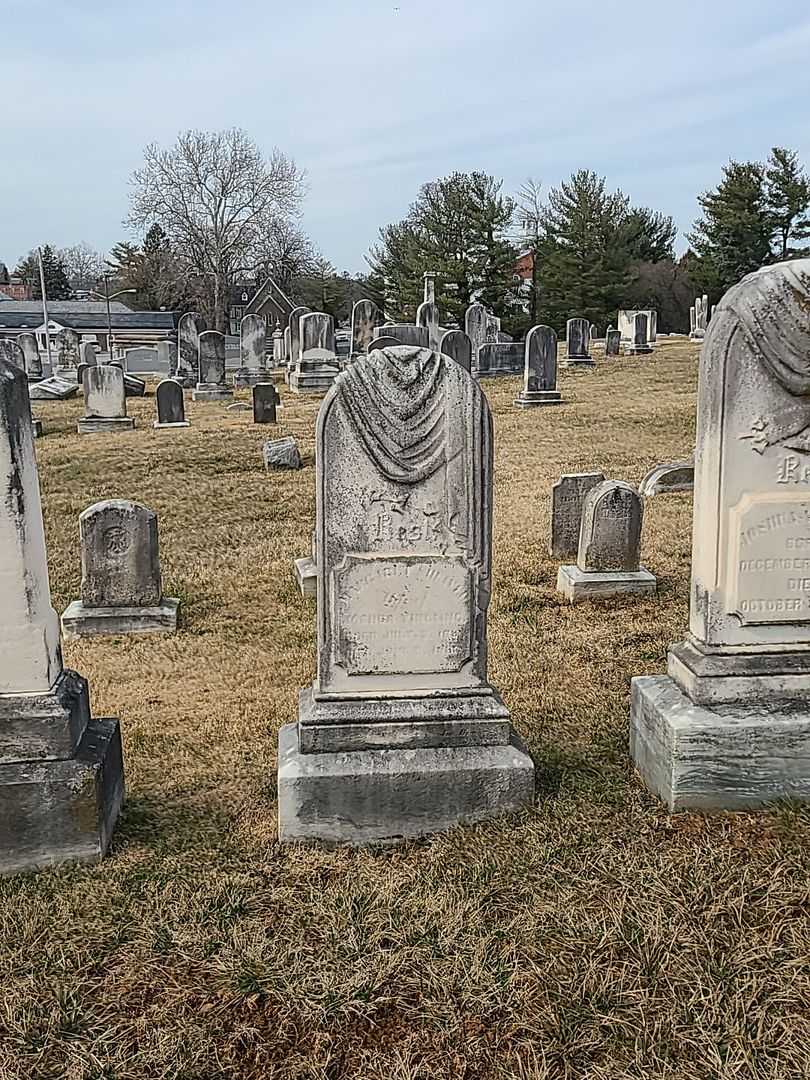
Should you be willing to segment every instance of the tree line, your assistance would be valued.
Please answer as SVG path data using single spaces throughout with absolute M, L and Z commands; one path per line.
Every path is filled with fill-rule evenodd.
M 106 273 L 112 290 L 135 289 L 132 305 L 141 309 L 201 309 L 211 326 L 225 329 L 231 286 L 271 275 L 292 300 L 346 319 L 356 298 L 370 296 L 394 318 L 413 319 L 422 296 L 422 275 L 427 269 L 437 274 L 437 300 L 447 322 L 462 323 L 467 305 L 479 299 L 516 335 L 541 321 L 561 332 L 574 313 L 602 326 L 614 320 L 619 307 L 655 307 L 662 330 L 686 330 L 694 295 L 706 292 L 713 303 L 743 275 L 769 262 L 806 253 L 801 244 L 810 237 L 810 183 L 795 151 L 775 147 L 765 162 L 728 162 L 717 187 L 698 196 L 701 214 L 688 235 L 689 249 L 680 259 L 675 256 L 676 227 L 671 217 L 658 209 L 637 205 L 592 170 L 580 170 L 545 194 L 540 182 L 529 180 L 514 194 L 505 193 L 502 180 L 483 172 L 457 172 L 422 185 L 403 220 L 383 227 L 367 255 L 368 274 L 339 273 L 305 234 L 299 222 L 306 189 L 304 172 L 277 148 L 266 156 L 243 130 L 216 132 L 185 131 L 169 149 L 154 144 L 145 148 L 143 165 L 134 173 L 128 227 L 143 239 L 117 243 L 105 260 L 85 243 L 61 250 L 46 244 L 42 251 L 47 291 L 55 299 L 99 288 Z M 34 250 L 16 268 L 39 298 L 39 268 Z

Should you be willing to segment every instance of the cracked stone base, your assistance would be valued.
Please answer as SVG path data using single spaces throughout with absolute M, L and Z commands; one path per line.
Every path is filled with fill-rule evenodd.
M 559 568 L 556 589 L 573 604 L 590 600 L 630 594 L 655 594 L 657 587 L 657 578 L 643 567 L 635 572 L 584 572 L 575 565 L 564 565 Z
M 79 434 L 102 433 L 116 431 L 132 431 L 135 426 L 135 419 L 131 417 L 119 417 L 109 418 L 95 417 L 81 417 L 77 424 L 77 430 Z
M 296 578 L 302 597 L 309 598 L 315 598 L 317 595 L 317 568 L 312 558 L 307 557 L 304 557 L 294 560 Z
M 233 396 L 233 390 L 226 386 L 206 387 L 198 385 L 192 392 L 192 401 L 213 401 L 230 400 Z
M 646 786 L 672 810 L 751 810 L 765 807 L 779 800 L 810 800 L 810 711 L 798 701 L 761 703 L 740 701 L 711 708 L 693 703 L 669 676 L 642 676 L 631 681 L 630 753 Z
M 303 842 L 353 846 L 389 845 L 438 833 L 459 825 L 490 819 L 529 808 L 534 802 L 534 765 L 522 742 L 514 734 L 510 745 L 406 750 L 375 750 L 341 753 L 301 754 L 298 745 L 297 724 L 288 724 L 279 731 L 278 794 L 279 809 L 279 838 L 282 843 Z
M 543 391 L 522 391 L 513 404 L 522 408 L 527 408 L 550 405 L 562 404 L 561 392 L 554 390 L 545 390 Z
M 117 719 L 96 719 L 90 721 L 74 754 L 70 759 L 31 761 L 0 765 L 0 874 L 10 874 L 39 869 L 64 862 L 95 861 L 103 857 L 108 847 L 124 796 L 124 779 L 120 731 Z
M 102 635 L 119 635 L 168 632 L 174 632 L 177 627 L 179 600 L 174 598 L 163 598 L 160 605 L 153 607 L 88 607 L 78 600 L 71 603 L 61 616 L 63 634 L 68 638 L 74 638 Z

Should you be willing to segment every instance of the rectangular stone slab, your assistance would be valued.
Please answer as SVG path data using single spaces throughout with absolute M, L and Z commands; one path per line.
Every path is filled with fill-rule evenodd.
M 389 845 L 531 807 L 534 797 L 534 765 L 517 735 L 508 746 L 419 749 L 367 750 L 363 752 L 300 754 L 295 724 L 288 724 L 280 729 L 278 780 L 279 832 L 280 842 L 317 842 L 337 845 L 360 846 L 370 844 Z
M 179 600 L 174 598 L 163 598 L 159 605 L 151 607 L 92 607 L 79 600 L 72 602 L 62 615 L 62 628 L 65 638 L 73 638 L 103 635 L 119 635 L 174 632 L 177 627 Z
M 68 861 L 95 861 L 103 857 L 108 847 L 124 796 L 124 782 L 121 740 L 118 721 L 114 719 L 95 719 L 90 721 L 74 757 L 67 760 L 28 762 L 0 766 L 0 874 L 11 874 L 40 869 Z
M 711 708 L 694 704 L 668 676 L 642 676 L 631 681 L 630 753 L 647 787 L 672 810 L 755 810 L 785 799 L 810 801 L 810 711 L 796 703 L 738 703 Z
M 654 594 L 657 589 L 657 580 L 654 575 L 643 567 L 638 571 L 598 572 L 584 572 L 574 565 L 563 565 L 558 570 L 557 589 L 572 604 L 594 599 L 601 599 L 630 594 Z
M 0 694 L 0 764 L 49 759 L 63 759 L 71 757 L 90 720 L 89 696 L 86 680 L 73 671 L 64 670 L 52 689 L 46 693 Z

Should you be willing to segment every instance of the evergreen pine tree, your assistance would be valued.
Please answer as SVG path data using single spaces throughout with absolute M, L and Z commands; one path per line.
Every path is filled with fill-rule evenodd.
M 47 244 L 41 248 L 43 273 L 48 300 L 63 300 L 70 299 L 72 292 L 64 262 L 55 249 Z M 42 294 L 37 250 L 33 249 L 18 264 L 16 272 L 31 288 L 34 299 L 42 300 Z
M 792 255 L 791 241 L 801 241 L 810 238 L 810 217 L 807 212 L 810 207 L 810 182 L 798 160 L 798 154 L 785 148 L 774 147 L 765 168 L 765 185 L 767 205 L 773 223 L 777 258 L 784 260 Z

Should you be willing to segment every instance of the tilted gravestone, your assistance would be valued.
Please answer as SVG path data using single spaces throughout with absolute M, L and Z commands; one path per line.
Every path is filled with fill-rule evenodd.
M 311 312 L 300 317 L 300 357 L 291 372 L 289 386 L 295 393 L 311 393 L 324 394 L 333 383 L 339 372 L 339 367 L 336 354 L 334 319 L 329 313 Z
M 262 316 L 257 314 L 249 314 L 242 319 L 240 325 L 240 354 L 241 366 L 234 374 L 234 387 L 252 387 L 258 382 L 266 380 L 270 375 L 266 362 L 267 334 L 266 322 Z
M 633 326 L 633 337 L 632 342 L 628 349 L 629 354 L 649 354 L 653 351 L 648 339 L 648 315 L 644 312 L 637 312 L 634 317 Z
M 511 727 L 509 711 L 487 678 L 486 618 L 491 586 L 492 428 L 487 402 L 477 382 L 457 364 L 430 350 L 399 346 L 362 357 L 343 372 L 321 406 L 316 435 L 316 553 L 318 568 L 318 653 L 316 681 L 300 697 L 299 724 L 283 727 L 279 739 L 279 830 L 281 841 L 310 840 L 355 844 L 390 842 L 423 835 L 532 805 L 534 765 Z
M 253 413 L 253 419 L 255 424 L 273 424 L 277 423 L 276 412 L 279 401 L 279 395 L 273 383 L 259 383 L 253 387 L 252 395 Z
M 196 312 L 189 312 L 180 317 L 178 328 L 177 366 L 174 375 L 185 388 L 194 388 L 200 380 L 199 365 L 200 335 L 206 330 L 204 318 Z
M 70 604 L 62 616 L 62 628 L 67 637 L 168 632 L 176 630 L 179 600 L 163 597 L 159 558 L 157 514 L 142 505 L 124 500 L 105 500 L 85 509 L 79 519 L 82 570 L 81 599 Z
M 592 369 L 595 363 L 589 352 L 590 334 L 590 325 L 587 319 L 581 318 L 568 319 L 566 330 L 567 352 L 566 366 L 571 368 Z
M 25 368 L 29 383 L 40 382 L 43 378 L 43 369 L 41 356 L 36 335 L 32 333 L 23 333 L 17 336 L 17 343 L 22 350 Z
M 0 576 L 4 586 L 0 611 L 0 874 L 18 873 L 65 862 L 97 860 L 106 852 L 123 798 L 124 784 L 120 733 L 117 720 L 91 719 L 87 682 L 76 673 L 63 668 L 58 618 L 51 605 L 43 522 L 25 373 L 0 355 Z
M 85 434 L 132 430 L 135 425 L 135 419 L 127 416 L 124 374 L 117 365 L 107 364 L 101 365 L 84 366 L 82 374 L 82 382 L 85 404 L 85 415 L 78 420 L 77 429 L 79 434 Z
M 618 330 L 607 329 L 605 341 L 605 356 L 608 357 L 620 355 L 621 337 L 621 332 Z
M 552 487 L 551 508 L 551 522 L 549 552 L 552 557 L 562 560 L 575 560 L 578 554 L 580 529 L 585 498 L 590 491 L 605 480 L 604 472 L 593 472 L 591 473 L 563 475 Z
M 68 379 L 76 379 L 76 370 L 80 361 L 80 336 L 74 329 L 66 327 L 57 334 L 57 366 L 55 374 Z
M 686 641 L 669 648 L 668 675 L 633 679 L 631 694 L 631 753 L 646 784 L 672 809 L 752 809 L 784 799 L 810 800 L 810 415 L 810 260 L 800 259 L 764 267 L 729 290 L 717 306 L 702 348 L 699 378 L 689 635 Z
M 384 320 L 377 306 L 371 300 L 365 299 L 358 301 L 353 305 L 351 323 L 351 336 L 350 355 L 355 356 L 367 352 L 369 344 L 377 337 L 377 329 Z
M 229 400 L 233 395 L 233 391 L 226 383 L 226 356 L 224 335 L 218 331 L 208 330 L 199 335 L 199 381 L 192 393 L 192 400 L 197 401 L 212 401 Z
M 469 338 L 465 332 L 457 330 L 451 330 L 444 333 L 441 338 L 438 351 L 452 358 L 467 372 L 471 372 L 472 366 L 472 345 Z
M 472 350 L 472 370 L 476 371 L 478 367 L 478 349 L 487 342 L 487 332 L 488 314 L 486 309 L 482 304 L 475 302 L 468 307 L 465 314 L 465 331 L 471 342 Z
M 585 600 L 635 593 L 655 593 L 657 586 L 656 577 L 640 565 L 640 548 L 643 517 L 643 500 L 632 486 L 621 481 L 607 480 L 587 492 L 583 507 L 576 565 L 564 565 L 559 568 L 557 588 L 572 604 Z
M 517 406 L 525 408 L 561 404 L 561 393 L 556 389 L 557 375 L 557 340 L 556 333 L 551 327 L 540 325 L 532 328 L 527 335 L 524 347 L 524 386 L 515 402 Z
M 154 429 L 166 429 L 187 428 L 189 424 L 185 417 L 183 386 L 176 379 L 165 379 L 160 382 L 156 389 L 156 397 L 157 419 L 153 424 Z
M 274 470 L 297 470 L 302 468 L 301 456 L 295 439 L 292 435 L 268 441 L 263 445 L 262 452 L 264 464 L 267 471 Z

